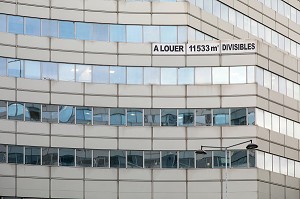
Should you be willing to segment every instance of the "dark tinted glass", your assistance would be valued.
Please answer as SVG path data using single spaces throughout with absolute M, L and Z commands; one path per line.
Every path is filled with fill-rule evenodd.
M 177 151 L 162 151 L 162 168 L 177 168 Z
M 231 167 L 247 167 L 247 150 L 233 150 L 235 151 L 230 151 L 231 157 Z
M 24 104 L 19 103 L 9 102 L 8 105 L 8 119 L 15 120 L 24 120 Z
M 215 151 L 213 152 L 214 160 L 214 168 L 221 168 L 225 167 L 226 164 L 225 151 Z M 229 156 L 227 156 L 227 165 L 229 168 Z
M 195 155 L 194 151 L 181 151 L 179 154 L 179 168 L 194 168 L 194 155 Z
M 193 126 L 194 124 L 194 109 L 179 109 L 178 112 L 178 125 L 181 126 Z
M 177 109 L 162 109 L 161 112 L 161 126 L 176 126 L 177 124 Z
M 142 126 L 143 124 L 143 110 L 141 109 L 127 109 L 127 125 L 130 126 Z
M 125 125 L 125 109 L 117 108 L 111 108 L 110 111 L 110 125 Z
M 93 150 L 93 167 L 109 167 L 109 151 L 107 150 Z
M 6 119 L 7 117 L 7 103 L 4 101 L 0 101 L 0 119 Z
M 144 158 L 145 164 L 145 168 L 160 168 L 160 152 L 158 151 L 144 151 Z
M 118 151 L 112 150 L 110 153 L 110 167 L 115 168 L 125 168 L 126 166 L 126 158 L 125 151 Z
M 57 166 L 58 164 L 58 149 L 56 148 L 42 148 L 42 165 L 52 165 Z
M 70 149 L 64 148 L 66 149 L 59 149 L 59 165 L 62 166 L 75 166 L 75 149 Z
M 59 122 L 62 123 L 70 123 L 74 124 L 75 116 L 75 108 L 72 106 L 59 106 Z
M 40 165 L 41 163 L 41 148 L 37 147 L 25 147 L 25 164 Z
M 212 118 L 211 109 L 196 109 L 196 125 L 199 126 L 211 126 L 212 124 Z
M 212 168 L 212 153 L 211 151 L 207 151 L 207 154 L 196 154 L 196 168 Z
M 7 158 L 6 153 L 6 145 L 0 145 L 0 163 L 6 163 L 6 156 Z
M 143 151 L 128 151 L 127 154 L 127 168 L 143 168 Z
M 107 108 L 94 108 L 93 113 L 93 124 L 96 125 L 108 125 L 108 113 L 109 109 Z
M 8 148 L 8 163 L 24 164 L 22 163 L 24 163 L 24 159 L 23 155 L 24 155 L 23 147 L 21 146 L 13 146 L 9 145 Z
M 249 160 L 249 167 L 255 167 L 255 161 L 256 163 L 255 156 L 255 150 L 248 150 Z
M 160 110 L 158 109 L 144 109 L 144 125 L 147 126 L 159 126 L 160 124 Z
M 246 112 L 246 108 L 232 108 L 231 111 L 231 125 L 246 125 L 247 121 L 246 117 L 247 113 Z
M 76 107 L 76 124 L 91 124 L 92 122 L 92 108 L 90 107 Z
M 41 104 L 34 104 L 26 103 L 25 106 L 25 121 L 41 121 Z
M 213 123 L 215 126 L 222 125 L 229 125 L 229 109 L 213 109 Z
M 87 167 L 91 167 L 92 165 L 92 150 L 84 149 L 76 149 L 76 166 Z

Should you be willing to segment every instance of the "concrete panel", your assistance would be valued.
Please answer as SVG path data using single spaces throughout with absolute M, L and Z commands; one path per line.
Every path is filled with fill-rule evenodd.
M 31 135 L 27 135 L 17 134 L 17 144 L 20 145 L 32 145 L 33 140 L 35 141 L 34 146 L 40 146 L 49 147 L 50 145 L 50 137 L 48 136 Z
M 18 177 L 34 177 L 45 178 L 49 178 L 50 176 L 50 167 L 37 165 L 17 165 L 17 173 Z
M 119 194 L 121 199 L 130 199 L 134 198 L 145 199 L 151 199 L 151 192 L 152 194 L 151 186 L 151 182 L 123 182 L 121 181 L 119 185 Z
M 255 54 L 251 54 L 249 55 L 223 55 L 221 59 L 222 60 L 221 65 L 224 66 L 233 66 L 250 65 L 257 65 L 257 56 Z
M 215 127 L 207 126 L 209 127 L 202 126 L 200 127 L 188 127 L 187 130 L 187 139 L 200 138 L 220 138 L 221 136 L 221 129 L 222 128 L 213 126 Z
M 96 149 L 117 149 L 117 139 L 109 139 L 93 138 L 85 138 L 85 145 L 83 145 L 87 148 Z
M 184 108 L 186 107 L 185 98 L 153 98 L 153 108 Z
M 49 179 L 41 179 L 23 178 L 18 178 L 17 181 L 17 196 L 28 197 L 35 197 L 48 198 L 49 196 Z
M 58 147 L 75 148 L 83 148 L 84 145 L 83 142 L 84 139 L 83 138 L 73 137 L 64 137 L 52 136 L 51 139 L 51 147 Z
M 151 98 L 149 97 L 119 97 L 119 107 L 140 108 L 140 107 L 147 108 L 151 108 Z
M 204 96 L 202 97 L 213 96 L 217 96 L 221 95 L 221 86 L 219 85 L 208 85 L 190 86 L 188 84 L 187 89 L 187 96 L 190 97 L 197 97 Z
M 49 50 L 35 49 L 23 48 L 19 47 L 18 49 L 17 47 L 17 58 L 24 59 L 40 60 L 45 61 L 49 61 L 50 59 L 50 54 Z M 1 51 L 1 47 L 0 49 Z
M 63 178 L 74 179 L 83 178 L 83 168 L 66 167 L 60 166 L 62 167 L 51 167 L 51 178 Z
M 186 171 L 184 170 L 166 170 L 156 169 L 158 170 L 153 170 L 153 181 L 185 181 L 186 179 Z
M 86 83 L 85 86 L 85 94 L 98 95 L 117 95 L 117 85 L 110 84 L 96 84 Z M 134 88 L 134 86 L 127 86 L 127 88 Z M 121 84 L 120 87 L 120 91 L 118 92 L 121 92 Z M 128 90 L 126 89 L 125 89 L 126 91 Z M 136 89 L 131 89 L 134 90 Z
M 185 57 L 183 56 L 152 56 L 152 66 L 158 66 L 169 67 L 184 66 L 185 64 Z
M 85 184 L 85 194 L 84 198 L 89 199 L 94 199 L 99 197 L 100 196 L 106 199 L 113 199 L 117 198 L 118 192 L 117 186 L 117 182 L 115 181 L 86 181 Z
M 187 108 L 220 108 L 221 104 L 220 104 L 221 102 L 220 97 L 200 97 L 202 98 L 196 97 L 190 97 L 188 98 L 187 99 Z
M 13 177 L 0 177 L 0 185 L 1 195 L 10 196 L 15 196 L 15 190 L 16 186 L 14 185 L 16 185 L 15 178 Z
M 152 128 L 150 127 L 131 127 L 127 126 L 129 127 L 119 127 L 119 137 L 122 138 L 151 138 L 152 134 Z M 111 127 L 106 127 L 109 128 L 113 128 Z M 155 128 L 154 126 L 153 128 Z M 164 128 L 166 128 L 165 126 Z
M 185 182 L 154 182 L 153 185 L 153 195 L 155 199 L 163 199 L 167 198 L 178 199 L 185 199 L 186 197 L 186 186 Z
M 152 146 L 152 142 L 151 139 L 120 139 L 119 142 L 119 146 L 118 148 L 122 150 L 151 150 Z
M 26 102 L 31 102 L 47 104 L 50 102 L 50 94 L 48 93 L 37 92 L 21 91 L 17 91 L 17 101 Z
M 116 54 L 117 52 L 117 43 L 112 42 L 108 42 L 90 41 L 84 41 L 85 43 L 85 52 L 105 53 L 109 53 Z
M 17 35 L 18 46 L 25 47 L 36 48 L 40 48 L 49 49 L 50 45 L 49 38 L 45 37 L 41 37 L 25 35 Z M 31 6 L 31 8 L 34 8 L 34 6 Z
M 27 133 L 41 135 L 49 135 L 50 131 L 50 125 L 49 123 L 31 122 L 27 122 L 17 121 L 17 132 L 20 133 Z
M 212 199 L 221 199 L 221 183 L 219 182 L 188 182 L 188 198 L 191 199 L 207 198 Z
M 70 136 L 76 136 L 83 137 L 84 134 L 83 129 L 84 128 L 83 125 L 65 124 L 51 124 L 51 135 L 55 135 Z
M 102 169 L 96 168 L 85 168 L 85 179 L 87 180 L 91 179 L 90 180 L 108 180 L 112 181 L 117 180 L 118 176 L 117 175 L 117 169 L 109 168 L 100 168 Z
M 15 90 L 0 89 L 0 96 L 1 100 L 16 101 L 16 95 Z
M 83 106 L 83 96 L 81 95 L 62 94 L 58 94 L 52 93 L 51 96 L 51 104 L 63 104 L 79 106 Z
M 151 181 L 152 176 L 151 173 L 152 173 L 150 169 L 136 169 L 130 168 L 132 169 L 120 169 L 119 172 L 119 178 L 120 180 L 133 181 L 141 180 L 142 181 Z
M 51 180 L 51 197 L 58 198 L 83 198 L 83 181 L 81 180 L 58 180 L 55 179 Z
M 85 106 L 90 106 L 107 107 L 117 107 L 117 97 L 98 96 L 85 96 Z
M 56 51 L 52 50 L 51 53 L 51 61 L 56 62 L 65 62 L 74 63 L 83 64 L 84 56 L 84 54 L 82 53 L 74 52 Z
M 153 137 L 154 139 L 158 138 L 173 139 L 185 139 L 186 134 L 185 127 L 153 127 Z
M 153 150 L 186 150 L 186 145 L 185 140 L 153 140 Z
M 162 97 L 162 96 L 167 97 L 184 97 L 185 95 L 185 86 L 157 86 L 153 85 L 153 96 L 157 96 Z
M 119 85 L 119 91 L 118 91 L 120 96 L 151 96 L 151 86 L 149 85 Z
M 18 78 L 10 77 L 0 77 L 0 82 L 1 88 L 10 88 L 15 89 L 16 85 L 16 79 Z
M 21 78 L 17 78 L 17 89 L 21 89 L 35 91 L 42 91 L 49 92 L 50 88 L 50 81 L 45 80 L 43 81 L 39 80 L 27 79 Z
M 200 139 L 198 140 L 187 140 L 187 150 L 199 150 L 199 149 L 201 146 L 202 145 L 220 146 L 221 146 L 221 142 L 220 139 Z
M 84 125 L 85 131 L 83 132 L 85 132 L 84 136 L 87 137 L 109 137 L 116 138 L 118 134 L 118 127 L 109 126 L 105 126 L 99 125 L 100 126 L 94 125 L 95 126 L 86 125 L 85 127 Z M 125 127 L 124 127 L 125 129 L 127 128 Z M 138 128 L 137 129 L 138 131 Z

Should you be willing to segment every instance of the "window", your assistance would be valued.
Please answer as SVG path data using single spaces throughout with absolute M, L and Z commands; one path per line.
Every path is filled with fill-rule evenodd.
M 7 28 L 6 15 L 4 15 L 0 14 L 0 32 L 6 32 L 7 30 Z
M 74 124 L 75 116 L 75 108 L 72 106 L 59 106 L 59 123 L 70 123 Z
M 141 43 L 142 41 L 142 26 L 132 25 L 127 25 L 127 42 Z
M 279 116 L 278 116 L 274 114 L 272 114 L 272 130 L 276 132 L 279 132 Z
M 227 22 L 229 21 L 229 10 L 228 6 L 225 5 L 221 3 L 221 19 Z
M 143 110 L 141 109 L 127 109 L 127 125 L 130 126 L 142 126 L 143 124 Z
M 271 89 L 271 73 L 268 71 L 264 70 L 264 86 L 267 88 Z
M 247 162 L 247 150 L 233 150 L 235 151 L 230 151 L 231 159 L 230 157 L 231 161 L 231 167 L 248 167 Z
M 179 154 L 179 168 L 193 168 L 195 167 L 194 162 L 194 158 L 195 154 L 194 151 L 180 151 Z
M 286 82 L 287 88 L 287 96 L 293 98 L 294 90 L 293 92 L 294 87 L 293 89 L 294 85 L 293 87 L 293 82 L 287 80 Z
M 75 72 L 74 65 L 72 64 L 59 64 L 59 80 L 62 81 L 75 81 Z
M 109 71 L 109 67 L 107 66 L 93 66 L 93 71 L 92 75 L 93 75 L 92 79 L 94 83 L 104 83 L 108 84 L 109 82 L 109 73 L 110 75 Z
M 144 69 L 144 84 L 160 84 L 160 77 L 161 79 L 160 74 L 160 68 L 146 67 Z
M 110 111 L 110 125 L 125 125 L 125 109 L 117 108 L 111 108 Z
M 3 101 L 0 101 L 0 119 L 6 119 L 7 117 L 7 102 Z
M 220 2 L 216 1 L 218 0 L 214 0 L 212 1 L 213 5 L 212 4 L 213 11 L 213 15 L 217 16 L 219 19 L 221 15 L 221 10 L 220 9 L 221 5 Z
M 92 40 L 93 38 L 93 24 L 89 23 L 76 22 L 76 39 L 83 40 Z
M 230 70 L 230 83 L 233 84 L 237 84 L 246 83 L 246 67 L 231 67 Z
M 8 105 L 8 119 L 13 120 L 22 120 L 23 122 L 24 118 L 24 104 L 19 103 L 9 102 Z
M 59 38 L 70 39 L 74 39 L 75 37 L 75 35 L 74 22 L 64 21 L 59 21 Z
M 163 151 L 161 152 L 162 154 L 162 168 L 177 168 L 177 151 Z
M 280 157 L 280 170 L 281 174 L 287 175 L 288 171 L 288 162 L 286 158 Z
M 9 145 L 8 148 L 8 163 L 23 164 L 24 162 L 23 163 L 24 156 L 23 158 L 24 153 L 23 148 L 22 146 L 13 146 Z
M 110 167 L 113 168 L 125 168 L 126 166 L 126 151 L 119 151 L 114 150 L 110 151 Z
M 84 124 L 88 125 L 92 124 L 92 108 L 88 107 L 76 107 L 76 124 Z
M 93 167 L 108 167 L 109 165 L 109 151 L 107 150 L 93 150 Z
M 239 28 L 243 30 L 244 28 L 244 15 L 240 14 L 242 13 L 236 12 L 236 20 L 237 24 L 236 24 L 238 28 Z
M 127 154 L 127 168 L 143 168 L 143 151 L 128 151 Z
M 109 109 L 107 108 L 94 108 L 93 113 L 93 124 L 96 125 L 108 125 L 108 113 Z
M 246 108 L 232 108 L 231 111 L 231 125 L 247 125 L 246 112 Z
M 212 0 L 205 0 L 203 1 L 204 3 L 204 10 L 207 12 L 212 14 L 213 10 Z
M 36 61 L 25 61 L 25 78 L 36 79 L 40 79 L 41 74 L 40 71 L 40 62 Z
M 275 172 L 280 173 L 280 157 L 278 156 L 273 155 L 273 172 Z
M 178 26 L 178 43 L 186 43 L 187 41 L 187 27 L 185 26 Z M 198 33 L 200 33 L 199 31 Z M 204 40 L 203 38 L 202 40 Z
M 9 77 L 24 77 L 24 66 L 23 61 L 22 61 L 18 59 L 7 59 L 7 72 Z
M 213 152 L 214 164 L 214 168 L 224 168 L 226 165 L 225 151 L 215 151 Z M 229 151 L 226 152 L 228 152 L 227 157 L 227 165 L 229 168 Z
M 294 135 L 294 122 L 290 120 L 287 120 L 287 134 L 288 136 L 293 137 Z
M 271 113 L 266 112 L 265 110 L 264 113 L 264 119 L 265 123 L 264 124 L 265 126 L 264 127 L 271 130 L 271 129 L 272 123 L 271 125 L 272 121 L 271 118 Z
M 22 34 L 24 33 L 24 28 L 23 17 L 15 16 L 8 15 L 8 31 L 9 33 Z
M 144 154 L 145 168 L 160 168 L 160 152 L 158 151 L 145 151 Z
M 178 84 L 183 85 L 194 84 L 194 68 L 179 68 L 178 71 Z
M 160 29 L 160 35 L 161 43 L 177 43 L 177 27 L 175 26 L 161 26 Z
M 295 172 L 295 165 L 293 160 L 289 160 L 288 158 L 288 175 L 290 176 L 294 176 Z
M 65 148 L 63 149 L 59 149 L 59 166 L 75 166 L 75 149 L 71 149 Z
M 125 33 L 125 25 L 110 25 L 110 41 L 113 42 L 125 42 L 126 38 Z
M 76 149 L 76 166 L 85 167 L 91 167 L 92 165 L 92 150 L 84 149 Z
M 255 167 L 255 161 L 256 157 L 255 154 L 255 150 L 246 150 L 248 151 L 249 161 L 249 167 Z
M 162 109 L 161 112 L 161 126 L 176 126 L 177 124 L 177 109 Z
M 202 68 L 195 68 L 195 84 L 210 84 L 212 83 L 211 72 L 211 68 L 209 67 L 202 67 L 204 68 L 200 67 Z
M 199 126 L 211 126 L 212 124 L 212 114 L 211 109 L 196 109 L 196 125 Z
M 0 145 L 0 163 L 6 163 L 6 157 L 7 159 L 6 152 L 6 146 L 4 145 Z
M 41 34 L 41 20 L 36 18 L 25 18 L 25 25 L 26 23 L 25 30 L 25 34 L 29 35 L 40 36 Z
M 42 29 L 41 34 L 42 36 L 53 37 L 58 37 L 58 21 L 54 20 L 42 19 Z
M 211 151 L 207 151 L 206 150 L 207 154 L 196 154 L 196 168 L 212 168 L 212 153 Z
M 6 58 L 1 58 L 0 56 L 0 76 L 6 76 L 7 74 L 6 69 L 7 71 L 6 66 L 6 62 L 7 62 Z
M 279 92 L 284 95 L 286 95 L 286 88 L 287 90 L 286 85 L 286 80 L 284 78 L 280 77 L 279 78 Z
M 58 121 L 58 106 L 56 105 L 42 105 L 42 122 L 53 123 L 57 123 Z
M 286 135 L 287 131 L 287 127 L 286 124 L 287 120 L 284 118 L 280 117 L 280 133 Z
M 265 163 L 264 152 L 258 151 L 256 151 L 257 155 L 256 158 L 257 156 L 256 162 L 257 160 L 256 165 L 257 167 L 261 169 L 265 169 Z
M 79 82 L 91 82 L 91 75 L 92 69 L 91 71 L 91 66 L 83 65 L 76 65 L 76 81 Z
M 255 108 L 248 108 L 248 125 L 255 125 Z
M 127 67 L 127 84 L 143 84 L 143 68 L 141 67 Z
M 213 125 L 219 126 L 222 125 L 229 125 L 229 109 L 213 109 Z
M 40 165 L 41 163 L 41 148 L 39 147 L 25 147 L 25 164 Z
M 265 169 L 271 171 L 272 171 L 272 155 L 267 153 L 265 153 Z
M 58 149 L 56 148 L 42 148 L 42 165 L 52 165 L 57 166 L 58 164 Z
M 178 112 L 178 126 L 193 126 L 194 124 L 194 109 L 179 109 Z
M 25 121 L 41 121 L 41 105 L 39 104 L 35 104 L 25 103 Z
M 176 85 L 177 83 L 177 68 L 161 68 L 161 84 L 166 85 Z
M 158 109 L 144 109 L 144 126 L 159 126 L 160 124 L 160 110 Z
M 109 41 L 109 25 L 107 24 L 93 24 L 93 40 L 102 41 Z
M 58 64 L 54 63 L 46 62 L 42 62 L 41 67 L 42 65 L 42 79 L 44 79 L 57 80 L 58 78 Z
M 115 84 L 126 84 L 126 67 L 119 67 L 111 66 L 110 69 L 109 74 L 110 72 L 110 83 Z
M 228 67 L 213 67 L 213 84 L 228 84 L 229 82 L 229 71 Z
M 159 36 L 160 36 L 159 31 L 159 26 L 143 26 L 143 30 L 144 42 L 146 43 L 151 42 L 155 43 L 160 41 Z

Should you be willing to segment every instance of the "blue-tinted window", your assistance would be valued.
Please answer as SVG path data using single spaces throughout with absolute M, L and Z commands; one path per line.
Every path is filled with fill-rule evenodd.
M 23 34 L 24 32 L 24 28 L 23 17 L 15 16 L 8 16 L 8 32 L 18 34 Z
M 194 124 L 194 109 L 179 109 L 178 112 L 178 126 L 193 126 Z
M 13 120 L 22 120 L 23 122 L 24 118 L 24 104 L 20 103 L 9 102 L 8 105 L 8 119 Z
M 9 77 L 24 77 L 24 65 L 22 60 L 16 59 L 7 59 L 7 73 Z
M 76 149 L 76 166 L 85 167 L 91 167 L 92 165 L 92 150 L 84 149 Z
M 93 83 L 109 83 L 109 73 L 110 75 L 109 71 L 109 67 L 107 66 L 93 66 L 93 72 L 92 76 L 93 75 L 92 79 Z
M 161 84 L 169 85 L 173 85 L 177 84 L 177 68 L 161 68 Z
M 125 168 L 126 166 L 126 157 L 125 153 L 127 152 L 123 151 L 118 151 L 112 150 L 110 153 L 110 167 L 115 168 Z
M 143 68 L 141 67 L 127 67 L 127 84 L 143 84 Z
M 25 103 L 25 121 L 41 121 L 41 105 L 39 104 Z
M 6 69 L 7 59 L 5 58 L 1 58 L 0 56 L 0 76 L 6 76 Z
M 110 125 L 125 125 L 125 109 L 117 108 L 111 108 L 110 111 Z
M 226 164 L 225 151 L 214 151 L 213 154 L 214 162 L 213 160 L 214 164 L 214 168 L 221 168 L 226 166 Z M 229 151 L 226 152 L 228 152 L 227 159 L 227 165 L 229 168 Z
M 117 67 L 111 66 L 110 69 L 109 74 L 110 72 L 110 83 L 117 84 L 125 84 L 126 82 L 126 67 Z
M 213 109 L 213 125 L 217 125 L 215 126 L 222 125 L 229 125 L 229 109 Z
M 34 79 L 40 79 L 41 74 L 40 69 L 40 62 L 36 61 L 25 61 L 25 78 Z
M 56 148 L 42 148 L 42 165 L 53 165 L 57 166 L 58 164 L 58 149 Z
M 113 42 L 125 42 L 125 25 L 110 25 L 110 41 Z
M 59 149 L 59 165 L 62 166 L 75 166 L 75 149 L 69 149 L 65 148 L 63 149 Z
M 144 167 L 147 168 L 160 168 L 160 152 L 158 151 L 144 151 L 144 159 L 145 163 Z
M 41 63 L 42 71 L 42 79 L 46 79 L 57 80 L 58 78 L 58 65 L 57 63 L 43 62 Z
M 162 109 L 161 112 L 161 126 L 176 126 L 177 124 L 177 109 Z
M 75 108 L 72 106 L 60 106 L 59 109 L 59 123 L 70 123 L 74 124 L 75 116 Z
M 91 124 L 92 122 L 92 108 L 88 107 L 76 107 L 76 124 Z
M 6 163 L 6 156 L 7 158 L 6 151 L 6 146 L 4 145 L 0 145 L 0 163 Z
M 128 151 L 127 154 L 127 168 L 143 168 L 143 151 Z
M 160 75 L 161 71 L 160 68 L 149 67 L 145 67 L 144 70 L 144 84 L 160 84 L 161 78 L 161 73 Z
M 144 42 L 147 43 L 147 42 L 151 42 L 153 43 L 158 42 L 160 41 L 159 26 L 144 26 L 143 29 Z
M 179 26 L 178 29 L 178 43 L 183 43 L 187 42 L 187 35 L 188 35 L 187 31 L 187 27 L 185 26 Z
M 109 41 L 109 25 L 107 24 L 94 24 L 93 27 L 93 40 L 102 41 Z
M 8 163 L 23 164 L 24 156 L 23 158 L 24 153 L 23 148 L 22 146 L 10 146 L 9 144 L 8 149 Z
M 255 125 L 255 108 L 248 108 L 248 125 Z
M 107 150 L 93 150 L 93 167 L 108 167 L 109 165 L 109 151 Z
M 195 155 L 194 151 L 180 151 L 179 154 L 179 168 L 194 168 L 194 155 Z
M 127 109 L 127 125 L 130 126 L 142 126 L 143 124 L 143 110 L 141 109 Z
M 40 36 L 41 34 L 41 23 L 40 19 L 32 18 L 25 18 L 26 22 L 24 23 L 26 24 L 25 29 L 25 34 L 29 35 Z
M 75 68 L 74 70 L 75 66 L 72 64 L 59 64 L 59 80 L 64 81 L 75 81 Z
M 58 37 L 58 21 L 54 20 L 42 19 L 42 31 L 41 35 L 43 36 L 54 37 Z
M 249 166 L 247 164 L 247 150 L 233 150 L 235 151 L 230 151 L 231 156 L 230 160 L 231 158 L 231 167 L 245 167 Z
M 175 26 L 162 26 L 160 27 L 161 43 L 177 43 L 177 27 Z
M 246 112 L 246 108 L 232 108 L 231 111 L 231 125 L 247 125 Z
M 144 125 L 147 126 L 159 126 L 160 124 L 160 110 L 158 109 L 144 109 Z
M 79 82 L 91 82 L 91 72 L 92 74 L 91 66 L 85 65 L 76 65 L 76 81 Z
M 179 68 L 178 71 L 178 84 L 182 85 L 193 84 L 194 84 L 194 68 Z
M 87 23 L 77 22 L 76 25 L 76 38 L 82 40 L 92 40 L 93 38 L 93 24 L 89 23 Z
M 162 154 L 162 168 L 177 168 L 177 151 L 163 151 L 161 152 Z
M 41 148 L 37 147 L 25 147 L 25 164 L 40 165 L 41 163 Z
M 59 38 L 74 39 L 75 33 L 74 24 L 73 22 L 63 21 L 59 21 Z
M 55 123 L 59 122 L 58 121 L 58 106 L 56 105 L 42 105 L 42 122 Z
M 211 109 L 196 109 L 196 125 L 199 126 L 211 126 L 212 124 L 212 116 Z
M 3 101 L 0 101 L 0 119 L 6 119 L 7 117 L 7 102 Z
M 6 32 L 7 30 L 7 28 L 6 15 L 4 15 L 0 14 L 0 32 Z
M 196 168 L 212 168 L 212 153 L 211 151 L 207 151 L 206 150 L 207 154 L 196 154 Z
M 93 124 L 96 125 L 108 125 L 108 110 L 110 109 L 106 108 L 94 108 L 93 111 Z
M 142 26 L 128 25 L 127 26 L 127 42 L 134 42 L 138 43 L 142 42 Z

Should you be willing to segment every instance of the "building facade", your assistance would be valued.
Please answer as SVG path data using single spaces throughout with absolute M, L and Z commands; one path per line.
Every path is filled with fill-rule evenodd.
M 183 1 L 169 0 L 153 1 L 77 0 L 68 1 L 56 0 L 0 0 L 0 199 L 65 199 L 69 198 L 76 199 L 197 199 L 300 199 L 300 193 L 300 110 L 300 2 L 296 0 L 195 0 Z M 245 149 L 250 140 L 258 145 L 258 149 Z M 203 145 L 207 154 L 195 154 Z

